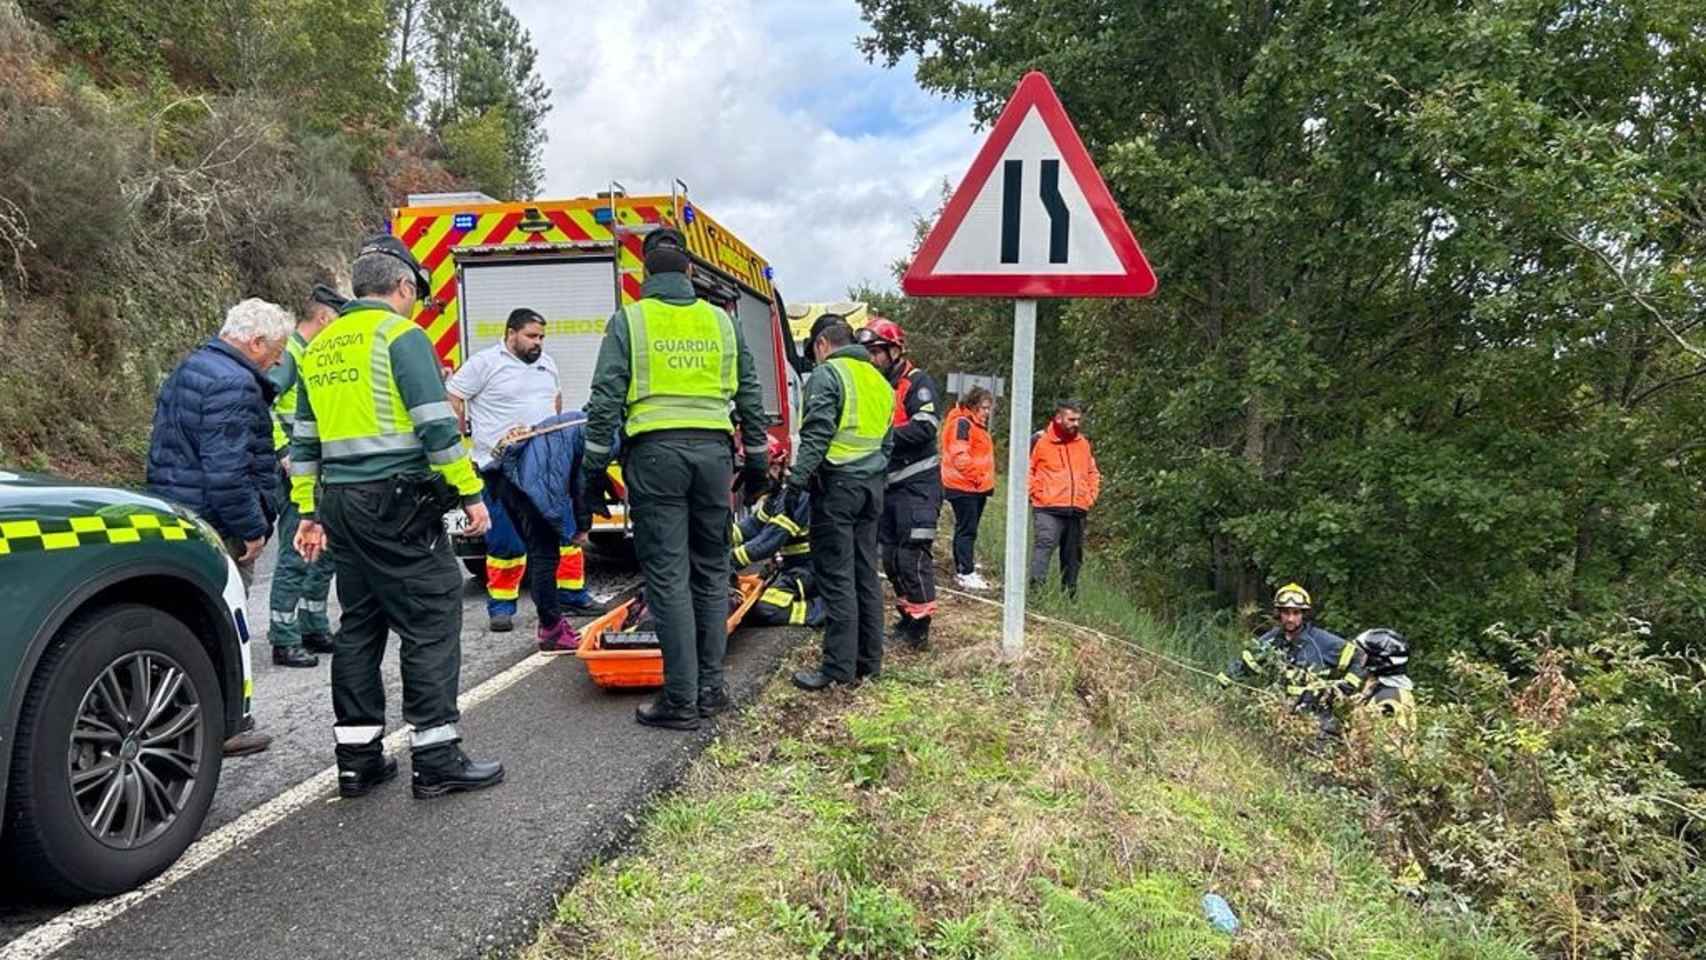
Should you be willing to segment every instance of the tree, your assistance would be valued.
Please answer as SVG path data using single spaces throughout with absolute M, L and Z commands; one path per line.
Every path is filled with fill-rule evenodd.
M 1251 608 L 1276 580 L 1304 579 L 1326 596 L 1330 623 L 1400 622 L 1431 644 L 1472 646 L 1492 619 L 1540 623 L 1558 612 L 1621 608 L 1654 620 L 1657 640 L 1684 643 L 1706 622 L 1700 444 L 1697 437 L 1706 371 L 1699 345 L 1706 203 L 1702 10 L 1676 0 L 1441 2 L 1386 6 L 1335 0 L 1182 4 L 1151 0 L 860 0 L 872 32 L 860 42 L 868 56 L 891 65 L 914 53 L 922 86 L 971 103 L 989 121 L 1027 68 L 1047 71 L 1163 278 L 1160 298 L 1143 304 L 1081 301 L 1065 307 L 1064 329 L 1076 381 L 1101 387 L 1088 397 L 1101 434 L 1114 495 L 1126 499 L 1115 544 L 1132 560 L 1179 570 L 1178 588 Z

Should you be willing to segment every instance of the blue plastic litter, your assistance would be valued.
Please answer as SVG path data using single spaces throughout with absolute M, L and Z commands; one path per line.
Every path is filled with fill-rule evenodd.
M 1202 897 L 1202 907 L 1205 917 L 1219 931 L 1226 934 L 1236 934 L 1240 928 L 1240 923 L 1226 900 L 1217 894 L 1209 893 Z

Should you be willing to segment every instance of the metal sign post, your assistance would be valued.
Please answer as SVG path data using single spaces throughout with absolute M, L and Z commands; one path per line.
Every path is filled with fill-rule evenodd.
M 1029 435 L 1033 401 L 1033 380 L 1037 302 L 1033 300 L 1016 300 L 1014 312 L 1014 346 L 1009 434 L 1009 452 L 1004 565 L 1004 589 L 1002 657 L 1008 661 L 1022 654 L 1028 581 Z
M 1022 654 L 1026 610 L 1029 440 L 1032 407 L 1037 298 L 1148 297 L 1156 292 L 1156 278 L 1046 76 L 1031 71 L 1020 82 L 972 164 L 901 280 L 909 297 L 1016 297 L 1010 428 L 1002 657 L 1011 660 Z

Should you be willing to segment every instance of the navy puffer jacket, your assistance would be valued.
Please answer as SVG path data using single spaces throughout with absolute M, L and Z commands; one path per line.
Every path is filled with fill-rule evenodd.
M 260 370 L 233 346 L 216 337 L 193 352 L 166 380 L 159 391 L 150 442 L 146 475 L 149 491 L 195 510 L 223 535 L 241 541 L 266 539 L 277 516 L 280 487 L 278 462 L 271 438 L 270 406 L 276 391 Z

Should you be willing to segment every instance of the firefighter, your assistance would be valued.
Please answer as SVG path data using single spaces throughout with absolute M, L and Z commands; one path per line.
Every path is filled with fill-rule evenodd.
M 756 368 L 739 328 L 724 310 L 696 298 L 684 237 L 666 227 L 647 234 L 643 247 L 646 271 L 642 299 L 612 315 L 599 351 L 586 413 L 584 487 L 591 502 L 599 503 L 613 444 L 622 430 L 623 470 L 633 517 L 635 550 L 644 575 L 647 607 L 655 614 L 666 679 L 662 695 L 635 711 L 641 724 L 688 730 L 730 705 L 723 678 L 728 608 L 730 506 L 732 465 L 730 403 L 740 425 L 744 462 L 741 479 L 749 504 L 761 490 L 766 475 L 766 417 Z
M 802 689 L 821 690 L 833 684 L 851 684 L 880 675 L 883 650 L 882 589 L 878 574 L 878 528 L 884 510 L 885 472 L 892 452 L 895 393 L 842 317 L 825 313 L 813 326 L 809 344 L 817 363 L 805 388 L 798 449 L 786 483 L 785 497 L 811 492 L 810 550 L 816 586 L 824 602 L 826 623 L 819 669 L 796 671 L 791 680 Z
M 295 546 L 310 563 L 319 557 L 331 537 L 342 615 L 331 672 L 340 794 L 358 797 L 396 776 L 397 763 L 384 755 L 385 691 L 380 669 L 389 630 L 399 635 L 405 721 L 411 725 L 412 793 L 418 799 L 494 786 L 504 779 L 501 763 L 470 760 L 461 750 L 458 726 L 462 578 L 442 522 L 443 512 L 459 503 L 468 515 L 470 535 L 481 535 L 489 525 L 478 474 L 462 446 L 456 416 L 446 399 L 432 342 L 408 317 L 429 286 L 428 276 L 401 241 L 385 234 L 366 241 L 352 267 L 354 298 L 310 345 L 303 358 L 302 397 L 292 443 L 292 497 L 302 515 Z
M 895 635 L 916 650 L 928 647 L 930 622 L 936 607 L 933 548 L 942 497 L 938 435 L 940 423 L 937 404 L 940 395 L 934 380 L 905 357 L 904 333 L 895 322 L 875 317 L 859 332 L 859 342 L 864 345 L 877 369 L 882 371 L 894 388 L 893 434 L 879 534 L 885 571 L 896 594 L 899 617 L 893 628 Z
M 305 561 L 293 544 L 300 517 L 289 497 L 289 444 L 296 417 L 302 358 L 309 342 L 336 317 L 347 300 L 326 284 L 317 284 L 312 288 L 304 314 L 286 345 L 285 358 L 267 374 L 278 392 L 274 405 L 274 444 L 281 466 L 282 507 L 278 521 L 278 553 L 269 596 L 269 637 L 274 664 L 290 667 L 317 667 L 319 655 L 333 650 L 326 605 L 333 573 L 333 559 L 323 555 L 311 564 Z
M 812 572 L 809 533 L 811 497 L 803 490 L 791 490 L 783 485 L 788 463 L 786 445 L 774 436 L 768 447 L 770 485 L 749 516 L 736 523 L 731 531 L 733 566 L 738 570 L 777 558 L 777 568 L 743 622 L 757 626 L 791 625 L 820 626 L 824 618 L 824 605 L 816 593 Z
M 1403 635 L 1389 628 L 1379 627 L 1363 631 L 1352 641 L 1365 657 L 1368 686 L 1361 699 L 1361 703 L 1396 721 L 1407 729 L 1415 729 L 1413 684 L 1407 674 L 1410 646 Z
M 1330 710 L 1336 696 L 1353 697 L 1362 691 L 1366 659 L 1358 646 L 1311 623 L 1312 597 L 1300 584 L 1289 583 L 1277 590 L 1272 605 L 1279 625 L 1264 633 L 1217 677 L 1222 687 L 1244 677 L 1284 680 L 1287 695 L 1297 697 L 1296 710 L 1317 715 L 1323 733 L 1336 733 L 1339 727 Z

